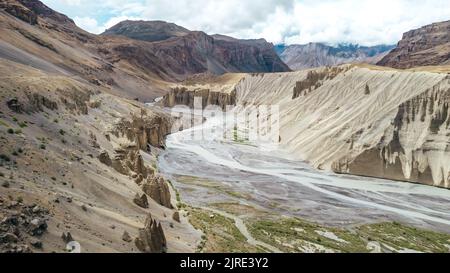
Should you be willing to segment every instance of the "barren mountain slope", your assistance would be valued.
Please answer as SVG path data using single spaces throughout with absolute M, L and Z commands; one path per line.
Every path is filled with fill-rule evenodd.
M 143 97 L 148 99 L 162 94 L 167 83 L 162 81 L 163 76 L 152 74 L 149 69 L 160 69 L 156 66 L 134 66 L 135 57 L 107 61 L 115 55 L 107 53 L 109 44 L 140 47 L 139 42 L 121 38 L 100 38 L 78 29 L 69 18 L 53 11 L 38 1 L 10 1 L 0 2 L 0 220 L 0 252 L 65 252 L 67 243 L 74 241 L 80 244 L 82 252 L 193 252 L 200 238 L 199 232 L 195 231 L 175 206 L 175 194 L 166 181 L 160 177 L 156 169 L 156 157 L 164 146 L 164 138 L 170 132 L 171 120 L 165 114 L 149 110 L 141 103 L 116 96 L 118 94 L 130 98 Z M 139 62 L 147 62 L 150 58 L 140 56 Z
M 101 37 L 90 34 L 80 29 L 68 18 L 50 9 L 38 1 L 16 1 L 10 0 L 2 3 L 0 7 L 0 57 L 15 61 L 51 72 L 81 78 L 96 85 L 106 87 L 114 93 L 130 98 L 140 98 L 148 100 L 161 95 L 167 90 L 167 81 L 173 79 L 172 75 L 165 74 L 156 57 L 140 42 L 118 37 L 113 38 Z M 36 19 L 32 22 L 22 19 L 27 15 Z M 14 12 L 9 11 L 13 7 Z
M 157 171 L 154 167 L 159 149 L 164 146 L 164 138 L 170 128 L 170 120 L 162 114 L 150 112 L 137 102 L 125 100 L 109 94 L 104 89 L 63 76 L 53 75 L 9 61 L 0 60 L 0 140 L 0 200 L 1 236 L 6 236 L 16 222 L 20 224 L 14 236 L 8 235 L 13 241 L 0 244 L 0 251 L 65 251 L 67 240 L 60 237 L 69 231 L 74 241 L 80 243 L 83 252 L 122 252 L 139 251 L 133 240 L 141 236 L 138 229 L 143 227 L 145 218 L 151 213 L 153 219 L 161 223 L 169 252 L 189 252 L 194 250 L 200 235 L 181 217 L 181 224 L 172 219 L 176 205 L 175 195 L 164 181 L 159 181 Z M 17 218 L 20 213 L 31 218 Z M 130 236 L 122 237 L 126 231 Z M 36 220 L 36 228 L 33 222 L 26 222 Z
M 415 30 L 412 30 L 404 34 L 402 40 L 398 43 L 397 47 L 379 62 L 378 65 L 387 66 L 397 68 L 409 68 L 419 66 L 448 65 L 450 64 L 450 21 L 446 21 L 444 22 L 434 23 Z
M 263 39 L 255 40 L 242 40 L 220 35 L 215 35 L 211 36 L 201 31 L 190 31 L 174 24 L 157 21 L 125 21 L 107 30 L 102 36 L 107 36 L 112 37 L 117 35 L 124 36 L 137 40 L 154 42 L 152 43 L 147 43 L 147 47 L 158 57 L 163 67 L 169 74 L 177 75 L 177 79 L 183 79 L 188 76 L 194 74 L 207 72 L 217 74 L 222 74 L 228 72 L 280 72 L 289 71 L 289 69 L 280 59 L 273 49 L 273 45 Z

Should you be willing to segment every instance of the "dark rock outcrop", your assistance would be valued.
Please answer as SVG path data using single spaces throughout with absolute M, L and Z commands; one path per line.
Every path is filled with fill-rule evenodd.
M 62 233 L 61 238 L 66 244 L 71 242 L 74 241 L 74 240 L 70 232 L 64 233 L 63 231 L 63 235 Z
M 20 101 L 16 98 L 13 98 L 9 100 L 8 99 L 7 104 L 8 108 L 17 113 L 22 113 L 23 109 L 23 104 L 19 102 Z
M 155 201 L 159 204 L 166 207 L 171 209 L 172 208 L 170 190 L 167 183 L 166 182 L 163 177 L 157 176 L 155 176 L 150 178 L 143 184 L 142 189 L 143 191 Z
M 146 178 L 154 172 L 149 168 L 144 165 L 144 161 L 139 151 L 134 146 L 130 147 L 124 148 L 119 148 L 115 150 L 115 153 L 111 162 L 111 166 L 118 172 L 124 175 L 131 175 L 135 173 L 136 177 L 143 176 L 141 177 Z
M 149 206 L 147 197 L 144 193 L 143 195 L 136 194 L 136 195 L 133 200 L 134 203 L 140 207 L 144 208 L 148 208 Z
M 2 211 L 3 218 L 0 221 L 0 253 L 6 252 L 9 253 L 25 253 L 32 252 L 29 245 L 39 248 L 39 244 L 34 244 L 40 236 L 44 235 L 47 231 L 47 223 L 49 215 L 49 211 L 34 204 L 30 205 L 27 205 L 14 201 L 6 203 L 0 203 L 0 211 Z
M 58 106 L 56 102 L 40 94 L 36 93 L 30 93 L 32 94 L 28 94 L 27 93 L 29 102 L 32 108 L 32 110 L 37 111 L 43 111 L 44 107 L 50 110 L 57 110 Z
M 108 166 L 112 166 L 112 161 L 107 151 L 102 151 L 98 157 L 97 157 L 100 162 Z
M 122 240 L 129 243 L 133 241 L 133 240 L 127 231 L 124 231 L 123 235 L 122 236 Z
M 139 236 L 135 240 L 135 244 L 138 249 L 142 252 L 149 253 L 163 253 L 167 251 L 167 244 L 163 229 L 160 223 L 153 219 L 150 214 L 145 221 L 144 228 L 139 230 Z
M 172 219 L 177 222 L 180 222 L 180 215 L 178 211 L 175 211 L 173 214 Z
M 418 29 L 409 31 L 404 34 L 402 40 L 398 43 L 397 47 L 393 50 L 378 63 L 378 65 L 405 69 L 420 66 L 445 65 L 450 64 L 450 21 L 445 21 L 428 25 Z
M 36 0 L 17 0 L 17 2 L 19 2 L 24 6 L 30 10 L 36 15 L 45 18 L 50 19 L 58 23 L 63 24 L 68 24 L 75 25 L 74 21 L 65 15 L 64 15 L 53 10 L 48 7 L 40 1 Z
M 15 17 L 32 25 L 34 25 L 38 23 L 38 18 L 36 14 L 33 11 L 17 2 L 17 1 L 8 0 L 6 1 L 1 1 L 0 4 L 0 9 L 4 10 L 9 14 Z

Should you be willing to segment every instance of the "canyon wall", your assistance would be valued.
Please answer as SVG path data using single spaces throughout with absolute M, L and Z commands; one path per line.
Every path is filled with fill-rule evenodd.
M 417 72 L 382 69 L 378 67 L 345 65 L 334 69 L 325 68 L 288 73 L 248 75 L 236 85 L 237 103 L 245 105 L 278 104 L 280 108 L 280 146 L 293 158 L 309 161 L 315 167 L 342 173 L 346 173 L 422 183 L 450 188 L 449 112 L 450 76 L 444 73 Z
M 201 99 L 203 109 L 204 108 L 209 105 L 217 105 L 225 110 L 227 106 L 231 106 L 236 105 L 236 93 L 234 90 L 229 93 L 224 93 L 207 89 L 189 89 L 185 87 L 174 87 L 168 94 L 164 96 L 161 102 L 164 107 L 173 107 L 177 105 L 185 105 L 194 108 L 194 102 L 196 97 Z

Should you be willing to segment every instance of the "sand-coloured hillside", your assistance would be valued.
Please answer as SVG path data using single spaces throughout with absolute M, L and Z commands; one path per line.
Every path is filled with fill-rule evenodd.
M 201 234 L 190 226 L 184 216 L 177 211 L 175 194 L 166 181 L 160 179 L 156 167 L 156 158 L 170 129 L 170 120 L 163 114 L 146 109 L 141 103 L 116 97 L 100 87 L 64 76 L 50 74 L 33 68 L 0 59 L 0 202 L 1 236 L 9 241 L 0 243 L 0 251 L 25 252 L 65 252 L 68 232 L 74 241 L 81 243 L 81 252 L 130 252 L 147 251 L 190 252 L 194 251 Z M 147 235 L 161 239 L 161 229 L 166 241 L 165 247 L 149 246 L 145 239 Z M 143 233 L 139 231 L 150 214 L 153 221 L 147 221 L 148 229 Z M 178 212 L 181 223 L 171 217 Z M 30 230 L 32 222 L 36 222 L 36 229 Z M 139 244 L 134 243 L 137 238 L 141 240 Z M 17 217 L 22 213 L 25 218 Z
M 445 73 L 434 73 L 423 71 L 406 71 L 345 65 L 337 67 L 280 74 L 248 75 L 236 85 L 237 102 L 241 104 L 279 104 L 281 111 L 281 145 L 294 158 L 306 160 L 316 167 L 340 172 L 425 183 L 443 187 L 450 187 L 450 154 L 447 148 L 449 143 L 449 116 L 448 107 L 450 91 L 450 77 Z

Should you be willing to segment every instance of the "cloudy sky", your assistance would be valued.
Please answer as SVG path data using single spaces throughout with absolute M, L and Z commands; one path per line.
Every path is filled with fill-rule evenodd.
M 311 42 L 324 42 L 329 44 L 348 43 L 357 43 L 363 45 L 388 44 L 395 44 L 405 31 L 438 21 L 450 20 L 450 11 L 448 0 L 168 0 L 105 0 L 101 1 L 83 0 L 41 0 L 50 7 L 67 15 L 74 19 L 78 26 L 93 33 L 99 33 L 119 22 L 126 19 L 161 20 L 172 22 L 193 30 L 201 30 L 211 34 L 219 33 L 240 38 L 264 38 L 273 43 L 300 44 Z

